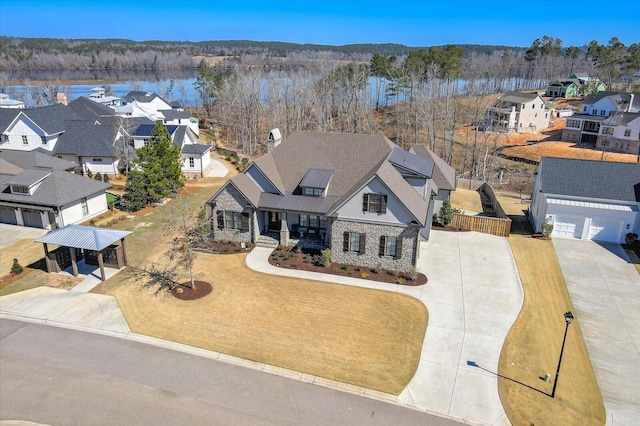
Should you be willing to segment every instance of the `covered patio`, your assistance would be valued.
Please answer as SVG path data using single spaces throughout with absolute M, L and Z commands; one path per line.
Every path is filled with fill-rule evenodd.
M 69 225 L 50 232 L 33 241 L 43 243 L 45 255 L 45 260 L 48 272 L 60 272 L 71 266 L 74 276 L 78 276 L 79 272 L 78 263 L 83 260 L 86 265 L 97 265 L 100 270 L 101 281 L 106 281 L 105 267 L 120 269 L 127 265 L 125 237 L 132 232 L 77 225 Z M 60 246 L 53 251 L 49 251 L 48 243 Z

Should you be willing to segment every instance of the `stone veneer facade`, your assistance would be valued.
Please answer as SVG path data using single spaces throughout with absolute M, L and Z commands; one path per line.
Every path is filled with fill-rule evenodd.
M 214 238 L 217 240 L 225 240 L 241 242 L 255 242 L 257 237 L 253 238 L 253 234 L 257 233 L 257 220 L 254 210 L 246 207 L 247 201 L 237 189 L 231 185 L 227 185 L 225 189 L 220 193 L 216 200 L 215 206 L 212 210 L 211 216 Z M 217 221 L 218 211 L 249 212 L 249 232 L 238 229 L 219 229 Z
M 335 220 L 331 227 L 331 253 L 333 262 L 373 268 L 380 266 L 385 269 L 407 272 L 411 267 L 416 265 L 418 256 L 419 232 L 420 228 L 416 226 L 397 226 L 341 220 Z M 356 232 L 366 234 L 365 254 L 343 251 L 343 239 L 344 232 Z M 402 239 L 402 253 L 399 259 L 389 256 L 379 256 L 380 236 L 398 237 Z

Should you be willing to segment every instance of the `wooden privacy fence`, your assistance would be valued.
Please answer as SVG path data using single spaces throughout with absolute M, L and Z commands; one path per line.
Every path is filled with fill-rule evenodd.
M 511 219 L 504 219 L 481 216 L 471 216 L 455 213 L 454 212 L 452 223 L 451 221 L 451 226 L 474 231 L 500 236 L 507 237 L 510 235 L 511 223 Z

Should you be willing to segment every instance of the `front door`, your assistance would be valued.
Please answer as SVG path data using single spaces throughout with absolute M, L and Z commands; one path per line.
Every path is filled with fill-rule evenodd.
M 268 229 L 271 230 L 275 230 L 280 231 L 281 227 L 282 213 L 280 212 L 270 211 L 269 214 L 269 222 Z

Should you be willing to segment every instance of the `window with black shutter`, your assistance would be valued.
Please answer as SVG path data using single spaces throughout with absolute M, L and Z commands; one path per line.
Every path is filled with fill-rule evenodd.
M 402 239 L 400 238 L 388 236 L 380 236 L 379 253 L 380 256 L 388 256 L 393 257 L 397 259 L 401 258 L 402 248 Z
M 366 211 L 378 213 L 386 213 L 387 205 L 387 195 L 370 193 L 368 194 L 363 194 L 363 211 Z
M 402 256 L 402 240 L 401 238 L 397 238 L 396 241 L 395 253 L 395 257 L 396 259 L 400 259 Z
M 241 230 L 244 232 L 248 232 L 249 230 L 249 217 L 250 219 L 249 213 L 242 213 L 241 224 Z
M 364 254 L 366 246 L 366 234 L 354 232 L 344 232 L 343 237 L 343 251 L 349 251 L 356 252 L 360 254 Z
M 222 210 L 218 210 L 216 216 L 217 214 L 217 225 L 219 229 L 223 229 L 224 227 L 224 211 Z

